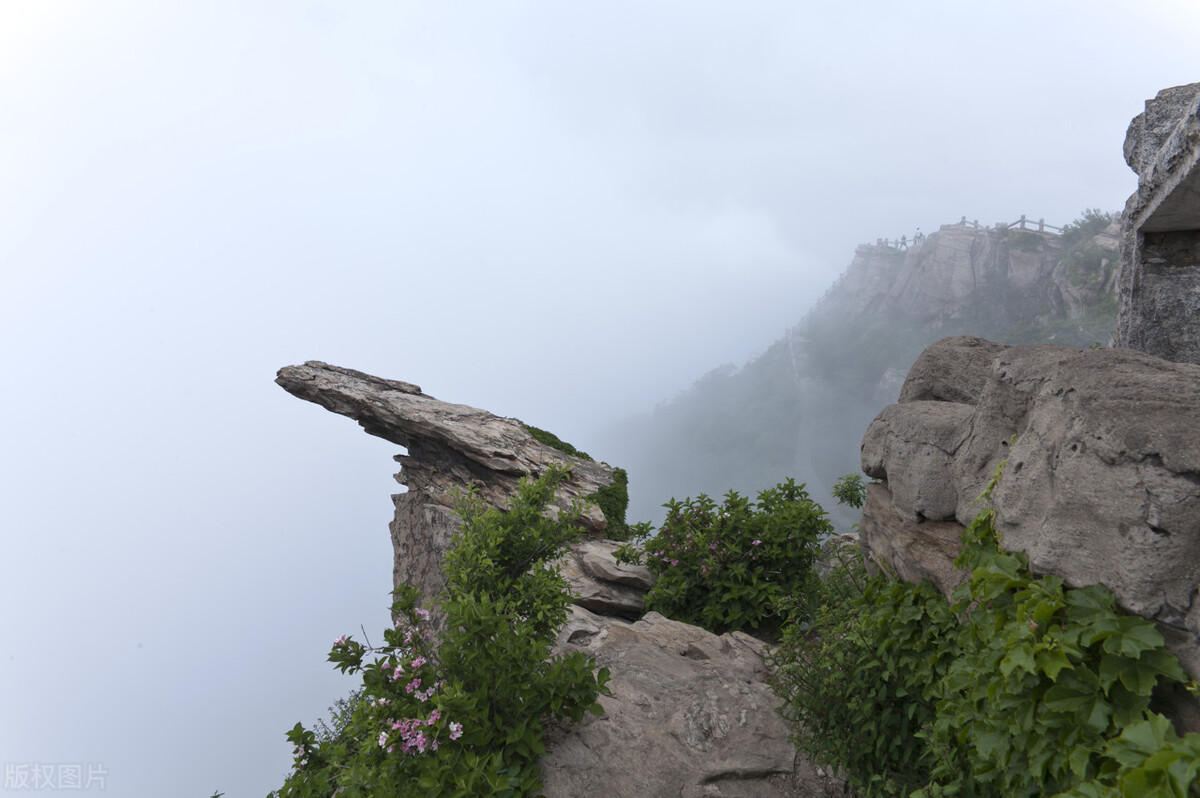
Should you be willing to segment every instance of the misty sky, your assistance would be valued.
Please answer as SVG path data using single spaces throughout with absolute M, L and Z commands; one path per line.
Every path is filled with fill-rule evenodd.
M 1120 153 L 1127 123 L 1160 88 L 1200 80 L 1200 5 L 1180 2 L 941 3 L 661 2 L 183 2 L 0 0 L 0 470 L 0 749 L 5 795 L 39 795 L 8 780 L 34 764 L 100 766 L 110 795 L 257 797 L 280 785 L 292 759 L 284 734 L 298 719 L 309 725 L 354 684 L 324 662 L 333 638 L 365 627 L 375 640 L 388 615 L 393 446 L 273 385 L 277 368 L 313 358 L 419 384 L 431 395 L 522 418 L 604 458 L 604 427 L 665 400 L 720 363 L 744 363 L 795 324 L 864 243 L 972 217 L 989 224 L 1027 214 L 1061 226 L 1088 207 L 1118 210 L 1136 184 Z

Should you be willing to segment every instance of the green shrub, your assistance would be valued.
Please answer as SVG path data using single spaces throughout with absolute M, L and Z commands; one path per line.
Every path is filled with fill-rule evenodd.
M 645 601 L 647 608 L 718 633 L 741 629 L 773 636 L 784 620 L 776 605 L 783 597 L 802 598 L 816 590 L 811 568 L 820 538 L 833 531 L 823 509 L 809 498 L 803 486 L 789 480 L 759 494 L 755 504 L 731 490 L 720 505 L 707 496 L 668 502 L 666 519 L 655 535 L 637 547 L 627 547 L 621 553 L 622 559 L 643 561 L 657 578 Z
M 1174 736 L 1167 721 L 1147 709 L 1155 685 L 1187 680 L 1151 622 L 1119 612 L 1112 594 L 1101 585 L 1068 590 L 1056 576 L 1031 577 L 1025 556 L 1002 551 L 994 526 L 994 511 L 986 509 L 967 527 L 957 565 L 972 572 L 950 605 L 928 585 L 908 585 L 880 577 L 840 581 L 854 589 L 822 592 L 825 602 L 816 613 L 795 612 L 776 656 L 776 689 L 785 700 L 784 714 L 798 723 L 798 744 L 819 760 L 845 771 L 848 781 L 865 795 L 966 796 L 1099 795 L 1103 794 L 1188 795 L 1200 791 L 1195 753 L 1200 750 L 1200 735 Z
M 588 498 L 596 503 L 606 519 L 605 537 L 618 541 L 628 540 L 633 533 L 632 528 L 626 523 L 626 514 L 629 502 L 628 487 L 628 475 L 624 468 L 612 467 L 613 481 L 597 491 Z
M 629 501 L 628 490 L 628 475 L 624 469 L 612 466 L 613 482 L 586 498 L 595 502 L 606 519 L 607 524 L 605 536 L 616 541 L 628 540 L 632 532 L 626 521 L 626 513 Z M 590 462 L 594 462 L 593 458 L 548 431 L 521 422 L 523 427 L 538 441 L 557 450 Z
M 832 491 L 832 495 L 840 504 L 854 508 L 861 508 L 865 502 L 867 486 L 861 474 L 845 474 L 837 480 Z
M 541 787 L 536 758 L 543 753 L 542 734 L 546 719 L 580 720 L 585 712 L 600 713 L 596 695 L 606 691 L 607 669 L 596 670 L 582 653 L 549 656 L 555 632 L 565 620 L 570 599 L 564 581 L 552 563 L 578 534 L 578 510 L 550 519 L 543 514 L 565 472 L 555 468 L 537 480 L 523 480 L 507 514 L 487 507 L 473 492 L 459 498 L 462 524 L 443 563 L 447 589 L 435 604 L 443 622 L 436 636 L 414 586 L 399 587 L 392 609 L 396 627 L 384 630 L 384 644 L 376 648 L 344 636 L 336 641 L 328 658 L 343 672 L 362 673 L 362 692 L 350 705 L 349 717 L 336 716 L 336 733 L 320 737 L 298 723 L 287 736 L 296 747 L 294 769 L 275 796 L 354 798 L 360 796 L 520 796 L 536 794 Z
M 945 642 L 958 624 L 944 597 L 928 583 L 911 584 L 881 577 L 867 578 L 860 552 L 851 557 L 839 551 L 840 561 L 822 583 L 822 604 L 813 611 L 794 606 L 781 643 L 772 658 L 774 690 L 786 701 L 781 711 L 796 730 L 792 740 L 813 761 L 834 766 L 862 796 L 902 796 L 927 785 L 935 756 L 916 736 L 936 719 L 932 701 L 924 697 L 947 670 L 952 656 Z
M 1118 218 L 1119 214 L 1111 212 L 1104 212 L 1097 208 L 1090 208 L 1083 211 L 1081 217 L 1065 225 L 1062 232 L 1062 242 L 1064 249 L 1068 250 L 1102 232 L 1114 221 Z

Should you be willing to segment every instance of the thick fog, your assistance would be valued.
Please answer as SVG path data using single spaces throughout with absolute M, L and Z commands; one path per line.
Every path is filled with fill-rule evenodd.
M 608 460 L 604 432 L 617 420 L 655 407 L 721 363 L 744 364 L 793 325 L 847 264 L 857 244 L 971 217 L 987 224 L 1027 214 L 1061 225 L 1087 207 L 1120 208 L 1136 181 L 1120 157 L 1126 124 L 1159 89 L 1199 79 L 1194 40 L 1200 13 L 1192 3 L 803 4 L 791 2 L 411 3 L 8 0 L 0 4 L 0 531 L 1 535 L 0 752 L 7 796 L 41 795 L 74 773 L 119 796 L 261 795 L 280 785 L 292 759 L 285 730 L 314 720 L 354 685 L 324 662 L 333 638 L 387 623 L 394 447 L 272 384 L 278 367 L 315 359 L 416 383 L 434 396 L 522 418 Z

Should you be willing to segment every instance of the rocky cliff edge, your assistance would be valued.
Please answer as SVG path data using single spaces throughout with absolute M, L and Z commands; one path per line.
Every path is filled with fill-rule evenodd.
M 542 764 L 545 794 L 553 798 L 593 795 L 772 798 L 845 795 L 843 782 L 797 754 L 767 681 L 766 645 L 742 633 L 719 635 L 642 610 L 653 577 L 645 568 L 616 562 L 616 542 L 601 539 L 605 518 L 593 507 L 584 521 L 597 536 L 576 544 L 558 564 L 576 601 L 567 624 L 558 633 L 555 651 L 582 651 L 611 672 L 610 695 L 599 698 L 605 714 L 553 731 Z M 438 401 L 416 386 L 318 362 L 280 369 L 277 382 L 292 394 L 354 419 L 369 433 L 406 448 L 397 479 L 410 490 L 394 497 L 397 511 L 392 526 L 396 583 L 412 582 L 433 596 L 444 586 L 438 565 L 457 526 L 452 493 L 472 483 L 489 503 L 503 509 L 523 474 L 540 474 L 553 463 L 566 463 L 572 476 L 559 490 L 560 506 L 585 498 L 613 480 L 610 467 L 569 456 L 537 441 L 520 422 L 466 406 Z

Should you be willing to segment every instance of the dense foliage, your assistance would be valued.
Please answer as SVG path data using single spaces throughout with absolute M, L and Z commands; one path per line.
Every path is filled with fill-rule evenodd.
M 860 561 L 845 563 L 831 575 L 822 593 L 826 603 L 815 612 L 795 611 L 776 656 L 776 686 L 786 703 L 785 714 L 798 723 L 798 744 L 816 759 L 842 769 L 862 795 L 980 796 L 1067 795 L 1196 795 L 1200 735 L 1175 736 L 1168 721 L 1148 710 L 1154 686 L 1187 680 L 1152 623 L 1119 612 L 1111 593 L 1099 585 L 1067 590 L 1056 576 L 1032 577 L 1023 556 L 1002 551 L 995 532 L 993 511 L 987 508 L 964 531 L 964 547 L 956 563 L 972 573 L 950 604 L 928 584 L 912 585 L 881 577 L 867 579 Z
M 637 546 L 625 547 L 620 557 L 644 562 L 657 578 L 646 599 L 647 609 L 718 632 L 741 629 L 770 635 L 778 632 L 784 618 L 777 608 L 781 598 L 812 595 L 816 580 L 811 568 L 819 539 L 833 531 L 822 508 L 810 499 L 804 487 L 790 479 L 758 494 L 756 503 L 731 490 L 720 505 L 706 495 L 666 504 L 666 519 L 655 535 Z
M 298 723 L 287 736 L 296 747 L 294 770 L 274 797 L 322 796 L 520 796 L 536 794 L 541 785 L 536 759 L 544 750 L 542 735 L 546 719 L 580 719 L 585 712 L 601 712 L 596 699 L 609 677 L 580 653 L 549 656 L 554 633 L 565 620 L 570 598 L 553 562 L 578 534 L 578 511 L 547 518 L 544 512 L 565 472 L 555 468 L 536 480 L 523 480 L 507 513 L 487 508 L 475 494 L 461 496 L 458 509 L 463 521 L 443 564 L 447 588 L 430 611 L 420 606 L 418 591 L 409 585 L 395 591 L 394 627 L 384 631 L 384 644 L 376 648 L 344 636 L 336 641 L 328 658 L 343 672 L 362 673 L 362 686 L 320 736 Z
M 626 523 L 626 514 L 629 502 L 628 485 L 628 474 L 623 468 L 612 467 L 613 481 L 587 498 L 596 503 L 603 514 L 607 523 L 604 534 L 607 538 L 619 541 L 628 540 L 634 530 Z

